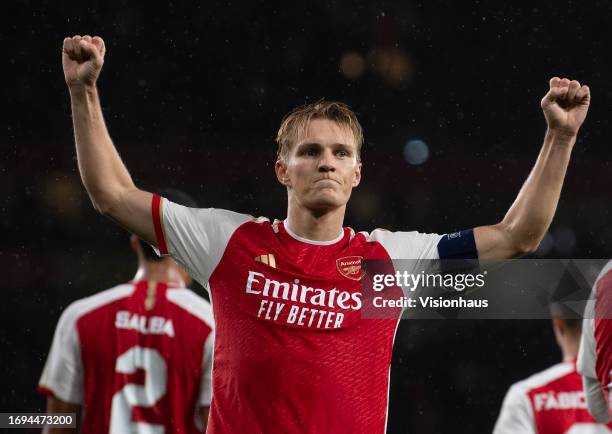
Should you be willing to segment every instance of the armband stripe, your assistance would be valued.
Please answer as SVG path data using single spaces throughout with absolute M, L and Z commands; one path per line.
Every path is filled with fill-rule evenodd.
M 154 194 L 152 200 L 152 204 L 151 209 L 152 213 L 152 217 L 155 233 L 157 244 L 160 254 L 164 255 L 168 254 L 167 245 L 164 236 L 163 225 L 162 221 L 163 217 L 162 212 L 162 198 L 158 195 Z

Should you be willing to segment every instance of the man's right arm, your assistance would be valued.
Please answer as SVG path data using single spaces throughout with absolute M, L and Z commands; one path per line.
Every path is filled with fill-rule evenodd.
M 75 36 L 64 39 L 62 60 L 65 77 L 70 93 L 78 165 L 83 183 L 96 210 L 115 221 L 128 230 L 151 244 L 156 244 L 155 232 L 151 213 L 152 194 L 141 190 L 135 186 L 110 137 L 103 118 L 96 83 L 104 61 L 105 47 L 103 40 L 99 37 Z

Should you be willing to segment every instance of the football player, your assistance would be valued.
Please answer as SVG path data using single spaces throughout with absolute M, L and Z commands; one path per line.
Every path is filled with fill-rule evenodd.
M 361 259 L 433 259 L 454 257 L 493 260 L 518 256 L 534 251 L 545 234 L 554 215 L 573 146 L 590 104 L 590 90 L 576 81 L 554 76 L 541 103 L 547 123 L 545 138 L 535 166 L 505 217 L 498 223 L 448 235 L 377 230 L 357 233 L 343 226 L 346 207 L 353 188 L 358 186 L 362 177 L 361 152 L 363 133 L 357 117 L 345 104 L 325 101 L 298 108 L 284 118 L 277 135 L 278 150 L 275 170 L 278 181 L 287 189 L 287 218 L 273 221 L 219 209 L 190 209 L 138 188 L 121 160 L 105 127 L 96 84 L 107 51 L 101 37 L 76 36 L 63 40 L 63 68 L 70 95 L 80 174 L 96 210 L 117 222 L 181 263 L 199 282 L 209 282 L 216 324 L 213 394 L 209 430 L 214 433 L 384 433 L 386 428 L 389 379 L 392 348 L 401 310 L 393 311 L 393 318 L 362 319 Z
M 572 433 L 595 434 L 607 434 L 612 432 L 607 426 L 598 423 L 587 410 L 582 379 L 576 368 L 576 359 L 580 342 L 581 330 L 581 320 L 563 313 L 563 309 L 559 306 L 557 311 L 554 304 L 552 309 L 553 317 L 552 324 L 557 343 L 562 352 L 562 362 L 557 364 L 511 386 L 505 398 L 493 434 L 565 434 Z
M 134 280 L 72 303 L 63 312 L 56 328 L 50 351 L 37 390 L 47 396 L 47 412 L 52 413 L 81 413 L 81 432 L 96 434 L 110 433 L 114 434 L 135 433 L 147 434 L 200 433 L 205 431 L 211 398 L 211 377 L 214 330 L 211 307 L 207 301 L 187 288 L 192 278 L 170 257 L 160 258 L 151 247 L 132 235 L 131 246 L 138 258 L 138 268 Z M 182 192 L 167 189 L 165 194 L 186 205 L 193 205 L 192 201 Z M 74 429 L 48 427 L 46 433 L 73 433 Z

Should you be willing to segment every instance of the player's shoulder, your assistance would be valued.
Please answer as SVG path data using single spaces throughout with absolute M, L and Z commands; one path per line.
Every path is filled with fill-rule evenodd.
M 266 217 L 262 216 L 255 216 L 250 214 L 242 213 L 230 210 L 215 208 L 205 209 L 205 212 L 209 212 L 215 215 L 216 218 L 223 222 L 238 224 L 248 223 L 265 224 L 270 224 L 270 219 Z
M 568 375 L 575 374 L 576 370 L 575 366 L 573 362 L 562 362 L 534 374 L 523 380 L 514 383 L 511 387 L 517 393 L 524 393 L 526 394 L 535 389 L 539 389 L 557 381 Z
M 612 261 L 609 261 L 601 270 L 594 284 L 591 299 L 587 305 L 585 311 L 585 318 L 593 318 L 593 330 L 598 340 L 602 337 L 607 337 L 612 330 Z
M 424 233 L 416 231 L 391 231 L 379 228 L 369 232 L 359 232 L 356 238 L 361 238 L 366 243 L 371 246 L 379 246 L 383 248 L 392 259 L 438 259 L 438 252 L 437 247 L 442 237 L 441 235 L 429 233 Z
M 394 236 L 397 232 L 384 228 L 376 228 L 370 231 L 361 231 L 357 232 L 357 235 L 361 235 L 368 241 L 380 239 Z M 413 231 L 405 233 L 417 233 L 419 232 Z
M 183 310 L 198 318 L 207 324 L 210 328 L 214 328 L 214 324 L 212 306 L 208 301 L 191 290 L 186 288 L 169 288 L 166 294 L 166 297 L 168 301 L 176 305 Z
M 63 312 L 59 322 L 74 322 L 85 315 L 92 311 L 103 307 L 120 299 L 125 298 L 130 296 L 134 290 L 134 286 L 131 284 L 122 284 L 102 291 L 90 296 L 73 301 Z
M 602 280 L 610 274 L 612 274 L 612 260 L 610 260 L 602 269 L 599 274 L 596 280 L 596 282 L 600 282 Z
M 260 223 L 269 222 L 270 220 L 265 217 L 258 217 L 248 214 L 220 208 L 192 208 L 177 204 L 166 199 L 163 200 L 163 211 L 164 215 L 168 215 L 168 213 L 175 215 L 189 215 L 194 218 L 205 221 L 215 221 L 221 224 L 225 224 L 235 226 L 239 226 L 247 222 Z
M 441 238 L 442 236 L 438 234 L 420 232 L 415 230 L 407 231 L 393 231 L 383 228 L 376 228 L 370 232 L 366 231 L 361 231 L 357 234 L 364 237 L 368 241 L 388 241 L 392 240 L 413 241 L 418 241 L 430 237 Z

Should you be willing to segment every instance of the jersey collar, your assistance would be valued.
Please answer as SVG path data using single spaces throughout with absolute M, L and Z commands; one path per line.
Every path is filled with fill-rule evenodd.
M 322 245 L 320 246 L 330 245 L 334 244 L 340 241 L 344 238 L 344 229 L 341 228 L 340 232 L 337 238 L 332 240 L 324 241 L 320 241 L 312 240 L 305 238 L 301 237 L 296 234 L 288 227 L 287 223 L 287 219 L 285 219 L 282 225 L 286 233 L 295 239 L 301 242 L 310 244 L 315 245 Z

